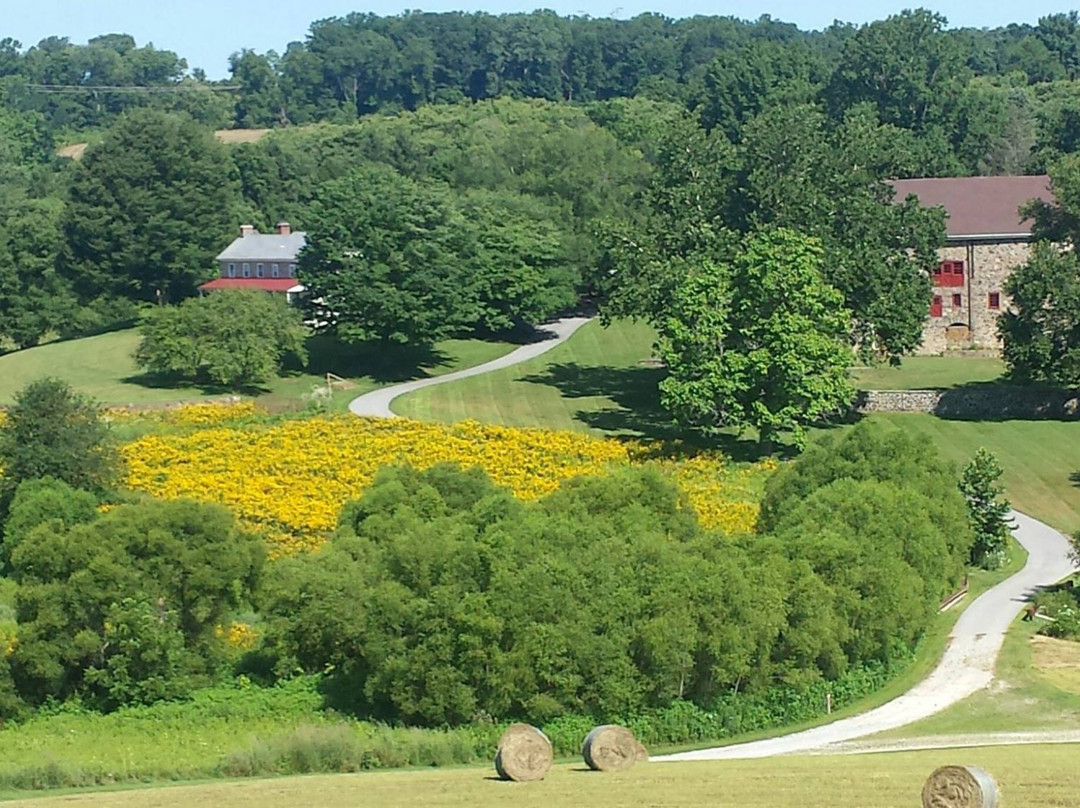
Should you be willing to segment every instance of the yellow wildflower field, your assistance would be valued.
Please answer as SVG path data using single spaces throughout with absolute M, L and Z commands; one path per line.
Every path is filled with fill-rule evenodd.
M 404 419 L 381 420 L 341 416 L 201 428 L 181 434 L 149 434 L 123 446 L 130 488 L 166 499 L 185 497 L 225 504 L 244 522 L 262 531 L 269 541 L 272 557 L 318 547 L 334 528 L 342 504 L 359 496 L 381 466 L 402 461 L 422 469 L 443 461 L 482 467 L 495 482 L 524 500 L 534 500 L 557 489 L 561 481 L 574 476 L 603 474 L 614 466 L 646 462 L 651 452 L 641 445 L 569 432 L 512 428 L 468 422 L 448 426 Z M 667 458 L 655 462 L 678 482 L 705 525 L 735 532 L 752 529 L 756 519 L 761 487 L 773 465 L 735 466 L 720 455 L 701 454 L 685 460 Z

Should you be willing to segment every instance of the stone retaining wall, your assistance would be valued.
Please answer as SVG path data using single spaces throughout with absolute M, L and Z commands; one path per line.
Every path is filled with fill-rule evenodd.
M 882 390 L 860 391 L 853 408 L 859 413 L 890 412 L 917 412 L 928 413 L 947 418 L 995 420 L 1015 418 L 1020 419 L 1080 419 L 1080 391 L 1066 391 L 1024 388 L 1005 385 L 986 385 L 946 390 Z

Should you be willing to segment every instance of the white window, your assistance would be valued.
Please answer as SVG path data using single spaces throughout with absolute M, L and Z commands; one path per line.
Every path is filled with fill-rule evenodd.
M 291 278 L 295 277 L 296 273 L 296 264 L 294 263 L 289 265 L 289 277 Z
M 227 277 L 231 278 L 235 277 L 235 263 L 230 262 L 227 266 Z
M 264 276 L 264 265 L 261 263 L 256 263 L 256 277 L 261 278 Z
M 242 276 L 246 278 L 250 276 L 250 264 L 245 261 L 242 265 Z
M 271 277 L 275 278 L 279 278 L 279 264 L 275 263 L 271 263 Z

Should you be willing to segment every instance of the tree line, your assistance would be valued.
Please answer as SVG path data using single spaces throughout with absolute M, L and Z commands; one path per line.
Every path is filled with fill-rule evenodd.
M 1064 189 L 1074 132 L 1067 43 L 1077 30 L 1074 15 L 1044 19 L 1036 29 L 999 31 L 995 42 L 1038 42 L 1061 63 L 1066 76 L 1047 83 L 987 66 L 1013 64 L 1003 55 L 973 66 L 969 42 L 932 13 L 917 10 L 864 26 L 806 35 L 766 19 L 752 25 L 711 19 L 747 37 L 743 47 L 710 53 L 696 94 L 577 92 L 573 101 L 498 97 L 451 103 L 377 106 L 378 114 L 341 116 L 326 106 L 311 126 L 283 126 L 256 143 L 223 146 L 193 110 L 162 109 L 150 94 L 99 119 L 110 122 L 78 161 L 57 158 L 53 150 L 56 117 L 47 109 L 12 101 L 0 113 L 0 338 L 9 349 L 137 322 L 148 305 L 181 303 L 215 273 L 212 261 L 244 220 L 266 228 L 285 218 L 308 232 L 309 245 L 299 263 L 300 280 L 309 290 L 307 319 L 347 342 L 386 341 L 425 345 L 450 336 L 481 336 L 535 324 L 585 301 L 605 317 L 634 316 L 654 324 L 669 376 L 659 392 L 666 409 L 696 429 L 752 428 L 767 441 L 845 409 L 854 394 L 842 371 L 853 349 L 868 359 L 900 360 L 919 346 L 936 255 L 945 235 L 941 213 L 891 196 L 890 177 L 1048 168 Z M 115 77 L 179 75 L 159 53 L 116 35 L 85 46 L 117 54 L 101 62 Z M 161 336 L 178 327 L 161 321 L 156 343 L 182 352 L 145 358 L 147 369 L 210 375 L 207 351 Z M 436 17 L 410 14 L 400 18 L 353 17 L 320 23 L 312 30 L 346 44 L 355 29 L 369 33 L 388 19 L 407 27 Z M 20 87 L 18 71 L 70 46 L 23 50 L 7 44 L 4 88 Z M 1027 332 L 1009 326 L 1007 359 L 1038 340 L 1057 345 L 1030 305 Z M 659 24 L 659 40 L 708 21 Z M 275 358 L 249 363 L 263 376 Z M 764 265 L 767 283 L 748 281 Z M 560 20 L 540 13 L 522 20 Z M 503 88 L 503 96 L 535 94 Z
M 176 53 L 138 45 L 129 34 L 105 34 L 79 46 L 55 35 L 27 48 L 9 38 L 0 42 L 0 103 L 13 111 L 38 113 L 52 136 L 108 126 L 122 110 L 145 106 L 187 112 L 212 127 L 253 127 L 351 120 L 369 113 L 416 109 L 425 104 L 483 100 L 505 96 L 577 102 L 641 96 L 676 101 L 698 112 L 704 125 L 730 128 L 763 107 L 764 98 L 817 98 L 836 115 L 864 99 L 878 103 L 884 121 L 925 133 L 931 141 L 949 141 L 964 170 L 1003 168 L 1016 141 L 1029 137 L 1036 116 L 1051 130 L 1077 108 L 1070 82 L 1080 75 L 1080 37 L 1076 12 L 1046 15 L 1036 25 L 1014 24 L 993 29 L 945 29 L 944 18 L 921 9 L 864 26 L 836 23 L 821 31 L 804 31 L 766 15 L 753 22 L 707 15 L 678 20 L 647 13 L 628 20 L 558 15 L 550 11 L 510 14 L 412 12 L 388 18 L 362 12 L 313 22 L 304 40 L 291 43 L 281 52 L 257 53 L 241 45 L 229 59 L 230 78 L 217 84 Z M 1009 129 L 993 154 L 972 155 L 966 134 L 954 133 L 948 125 L 959 122 L 977 140 L 982 129 L 1004 125 Z M 45 92 L 42 87 L 66 87 L 67 93 Z M 175 90 L 167 93 L 139 92 L 137 88 Z

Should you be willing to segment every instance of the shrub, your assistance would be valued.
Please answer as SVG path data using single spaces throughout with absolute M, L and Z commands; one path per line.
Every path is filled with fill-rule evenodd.
M 0 465 L 3 469 L 0 492 L 6 506 L 19 484 L 26 480 L 52 478 L 62 481 L 75 488 L 101 492 L 109 489 L 118 480 L 120 464 L 107 424 L 101 420 L 101 409 L 91 400 L 74 392 L 66 382 L 55 378 L 43 378 L 30 383 L 15 395 L 15 402 L 0 425 Z
M 105 709 L 180 695 L 187 689 L 187 676 L 213 676 L 221 650 L 214 631 L 226 612 L 251 596 L 258 579 L 264 551 L 260 539 L 239 529 L 225 508 L 186 501 L 166 502 L 149 501 L 116 507 L 91 522 L 67 526 L 51 520 L 31 529 L 11 552 L 12 577 L 20 584 L 15 597 L 19 639 L 10 656 L 13 677 L 21 695 L 31 703 L 80 696 Z
M 279 371 L 287 357 L 295 357 L 301 364 L 307 360 L 304 342 L 307 333 L 298 310 L 290 306 L 282 297 L 255 290 L 223 290 L 204 297 L 190 298 L 178 306 L 148 309 L 140 326 L 141 342 L 134 356 L 139 365 L 151 373 L 237 388 L 268 380 Z

